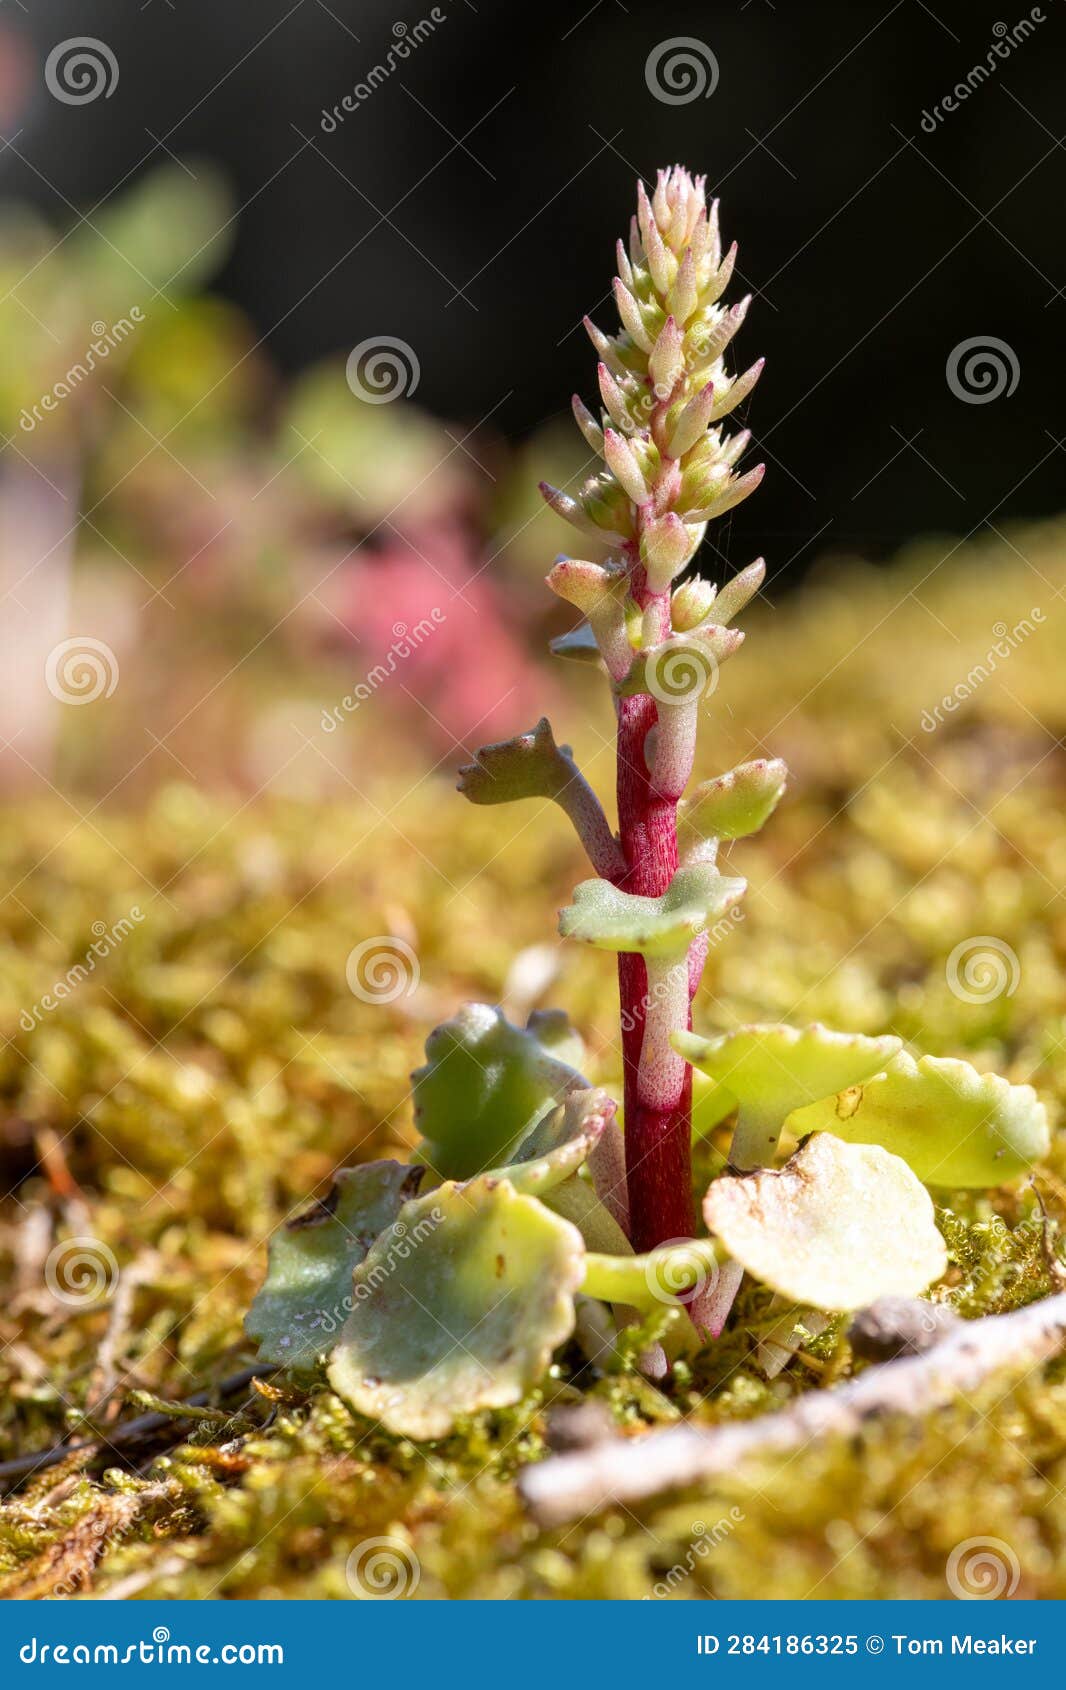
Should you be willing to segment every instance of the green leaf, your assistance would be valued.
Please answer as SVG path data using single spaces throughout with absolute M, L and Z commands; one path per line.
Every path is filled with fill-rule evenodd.
M 656 898 L 627 893 L 602 878 L 579 883 L 573 894 L 573 902 L 560 913 L 559 933 L 607 950 L 664 957 L 683 953 L 691 941 L 740 899 L 747 886 L 743 879 L 725 877 L 708 864 L 677 871 L 665 893 Z
M 546 1193 L 542 1199 L 550 1209 L 572 1223 L 579 1231 L 588 1250 L 621 1256 L 630 1253 L 632 1248 L 619 1223 L 599 1197 L 590 1181 L 575 1173 Z
M 606 1092 L 594 1088 L 575 1089 L 569 1092 L 563 1102 L 543 1116 L 515 1150 L 513 1160 L 487 1177 L 507 1179 L 517 1192 L 527 1195 L 542 1196 L 569 1178 L 588 1158 L 616 1111 L 616 1103 Z
M 726 1252 L 717 1239 L 678 1239 L 642 1255 L 589 1253 L 586 1259 L 583 1292 L 606 1301 L 621 1303 L 645 1310 L 675 1303 L 682 1294 L 704 1284 L 717 1273 Z
M 923 1056 L 917 1059 L 902 1050 L 880 1075 L 795 1113 L 787 1124 L 799 1134 L 824 1129 L 852 1143 L 880 1144 L 905 1160 L 921 1180 L 932 1185 L 983 1188 L 1016 1180 L 1047 1155 L 1050 1141 L 1046 1110 L 1029 1085 L 1013 1085 L 996 1074 L 981 1074 L 964 1060 Z
M 442 1178 L 465 1179 L 506 1162 L 518 1145 L 571 1088 L 587 1088 L 581 1073 L 554 1052 L 574 1054 L 580 1045 L 559 1014 L 533 1015 L 525 1031 L 512 1025 L 497 1007 L 471 1003 L 431 1033 L 426 1042 L 427 1063 L 412 1074 L 415 1122 L 425 1141 L 416 1154 Z
M 935 1225 L 932 1200 L 904 1161 L 877 1146 L 847 1144 L 828 1133 L 818 1133 L 806 1141 L 782 1169 L 723 1176 L 712 1183 L 702 1205 L 707 1225 L 733 1257 L 758 1279 L 796 1303 L 830 1311 L 846 1311 L 867 1306 L 883 1295 L 916 1296 L 946 1271 L 947 1251 Z
M 726 1118 L 737 1110 L 737 1100 L 727 1088 L 712 1080 L 697 1069 L 693 1073 L 693 1085 L 691 1115 L 693 1138 L 697 1139 L 705 1137 Z
M 785 1024 L 750 1024 L 725 1035 L 709 1038 L 683 1031 L 672 1035 L 673 1047 L 687 1060 L 734 1095 L 741 1110 L 732 1158 L 736 1166 L 757 1166 L 771 1160 L 783 1122 L 793 1110 L 876 1074 L 900 1047 L 900 1040 L 889 1035 L 876 1038 L 835 1032 L 816 1023 L 800 1030 Z
M 577 1230 L 536 1200 L 516 1193 L 508 1181 L 483 1177 L 463 1186 L 450 1182 L 405 1206 L 395 1224 L 379 1238 L 353 1278 L 353 1306 L 329 1365 L 329 1384 L 355 1411 L 376 1420 L 396 1435 L 429 1440 L 447 1436 L 460 1416 L 517 1403 L 544 1375 L 555 1349 L 571 1335 L 575 1322 L 574 1297 L 584 1274 L 584 1246 Z
M 487 745 L 477 750 L 475 763 L 459 768 L 457 789 L 473 803 L 489 805 L 534 797 L 554 799 L 574 780 L 581 778 L 568 747 L 557 747 L 547 718 L 542 718 L 532 730 L 508 740 Z
M 684 852 L 694 843 L 708 840 L 741 838 L 757 832 L 772 813 L 786 788 L 787 766 L 779 759 L 761 759 L 743 764 L 716 778 L 699 784 L 678 806 L 678 826 L 679 844 Z
M 301 1373 L 313 1370 L 329 1351 L 352 1306 L 352 1271 L 366 1256 L 375 1238 L 395 1220 L 403 1204 L 416 1194 L 424 1172 L 392 1161 L 378 1161 L 339 1171 L 327 1196 L 288 1222 L 269 1242 L 267 1276 L 246 1317 L 245 1329 L 259 1344 L 260 1359 Z

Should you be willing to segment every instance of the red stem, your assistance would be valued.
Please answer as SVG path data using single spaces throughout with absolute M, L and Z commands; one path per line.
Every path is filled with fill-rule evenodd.
M 619 955 L 619 986 L 624 1064 L 625 1145 L 632 1242 L 639 1252 L 671 1239 L 693 1235 L 691 1188 L 691 1070 L 687 1068 L 676 1101 L 666 1110 L 648 1107 L 640 1100 L 638 1076 L 648 986 L 644 958 L 638 954 Z M 645 738 L 657 720 L 654 699 L 645 694 L 618 700 L 617 791 L 620 839 L 628 870 L 618 883 L 636 895 L 659 896 L 665 891 L 678 866 L 675 801 L 660 798 L 652 793 L 644 755 Z M 637 593 L 639 603 L 651 602 L 645 587 Z

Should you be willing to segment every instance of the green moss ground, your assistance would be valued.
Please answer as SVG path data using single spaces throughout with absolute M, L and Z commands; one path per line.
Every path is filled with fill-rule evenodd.
M 216 1411 L 117 1453 L 107 1441 L 153 1397 L 178 1400 L 240 1372 L 253 1359 L 240 1323 L 264 1270 L 264 1237 L 341 1163 L 411 1148 L 406 1082 L 428 1027 L 465 997 L 499 998 L 514 953 L 551 936 L 553 915 L 585 868 L 556 813 L 470 809 L 409 753 L 410 775 L 376 776 L 367 795 L 300 801 L 166 787 L 135 812 L 53 800 L 8 804 L 0 819 L 3 901 L 0 917 L 0 1191 L 0 1463 L 51 1445 L 91 1420 L 102 1454 L 72 1457 L 13 1488 L 0 1510 L 0 1594 L 347 1597 L 346 1556 L 372 1536 L 406 1541 L 421 1565 L 420 1597 L 946 1596 L 946 1557 L 962 1538 L 997 1537 L 1018 1557 L 1018 1596 L 1066 1596 L 1066 1370 L 1058 1363 L 921 1426 L 889 1427 L 739 1473 L 696 1494 L 539 1536 L 522 1517 L 511 1482 L 517 1465 L 542 1452 L 546 1403 L 587 1388 L 609 1400 L 628 1431 L 689 1411 L 710 1419 L 753 1414 L 850 1372 L 848 1344 L 834 1329 L 771 1387 L 757 1376 L 744 1338 L 728 1339 L 663 1394 L 630 1375 L 599 1379 L 569 1354 L 530 1401 L 423 1452 L 355 1423 L 333 1398 L 246 1386 Z M 918 547 L 887 574 L 839 561 L 773 614 L 760 615 L 709 708 L 705 772 L 769 750 L 795 771 L 788 799 L 758 841 L 731 852 L 752 885 L 745 918 L 712 952 L 697 1019 L 708 1027 L 760 1016 L 898 1033 L 937 1054 L 957 1053 L 1038 1087 L 1057 1127 L 1066 1090 L 1066 761 L 1060 741 L 1066 727 L 1066 530 L 1049 525 L 962 547 Z M 1050 1290 L 1031 1191 L 939 1195 L 954 1266 L 939 1294 L 968 1315 L 1006 1310 Z M 587 1032 L 595 1079 L 618 1078 L 609 961 L 562 949 L 551 995 Z M 345 986 L 345 957 L 364 936 L 401 935 L 419 956 L 419 988 L 389 1005 L 361 1003 Z M 99 1239 L 122 1270 L 110 1297 L 73 1306 L 47 1291 L 44 1264 L 59 1239 Z M 975 1005 L 949 990 L 945 962 L 960 941 L 992 935 L 1018 958 L 1015 989 Z M 610 779 L 609 718 L 600 692 L 573 668 L 568 718 L 555 722 L 601 789 Z M 26 1030 L 19 1020 L 134 905 L 144 917 L 62 1004 Z M 1043 616 L 935 733 L 921 719 L 1034 607 Z M 1060 1133 L 1038 1184 L 1053 1216 L 1062 1216 L 1066 1160 Z M 741 1313 L 766 1312 L 752 1292 Z

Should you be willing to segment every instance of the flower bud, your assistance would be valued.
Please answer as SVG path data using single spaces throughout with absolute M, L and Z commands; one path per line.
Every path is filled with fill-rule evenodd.
M 715 584 L 696 576 L 684 582 L 674 591 L 671 601 L 671 623 L 675 632 L 688 632 L 699 626 L 707 617 L 715 600 L 717 591 Z
M 605 363 L 601 362 L 598 366 L 598 383 L 602 401 L 616 428 L 627 430 L 632 424 L 627 408 L 626 396 Z
M 695 311 L 698 303 L 698 291 L 694 257 L 690 248 L 685 254 L 674 283 L 667 296 L 667 308 L 679 325 L 684 326 Z
M 576 393 L 572 398 L 572 409 L 576 422 L 588 444 L 597 455 L 602 455 L 604 442 L 603 430 Z
M 607 428 L 604 435 L 604 457 L 608 467 L 629 498 L 638 504 L 643 504 L 649 497 L 649 491 L 631 446 L 625 438 L 614 430 Z
M 654 285 L 660 294 L 665 294 L 671 285 L 677 270 L 677 261 L 667 249 L 642 182 L 638 182 L 638 218 L 643 246 Z
M 636 299 L 619 279 L 615 278 L 613 287 L 617 308 L 624 327 L 637 347 L 643 352 L 651 354 L 653 342 L 646 328 Z
M 683 346 L 681 333 L 673 316 L 669 316 L 656 340 L 649 359 L 649 370 L 656 393 L 661 397 L 669 397 L 684 370 Z
M 647 574 L 648 584 L 653 592 L 662 592 L 690 560 L 699 542 L 675 513 L 669 512 L 662 518 L 644 523 L 640 542 L 640 557 Z
M 758 487 L 765 473 L 765 464 L 759 464 L 741 477 L 730 477 L 719 485 L 719 489 L 715 495 L 698 509 L 685 510 L 685 521 L 690 524 L 710 521 L 738 505 Z
M 668 443 L 669 456 L 676 459 L 681 457 L 695 445 L 706 431 L 714 404 L 714 384 L 709 382 L 683 409 L 675 424 Z
M 615 480 L 602 477 L 591 477 L 581 491 L 580 506 L 586 518 L 599 530 L 620 540 L 630 539 L 633 534 L 633 518 L 630 500 L 623 487 Z
M 712 409 L 710 417 L 711 422 L 717 421 L 729 413 L 748 396 L 758 380 L 766 360 L 760 359 L 741 375 L 735 378 L 719 395 Z

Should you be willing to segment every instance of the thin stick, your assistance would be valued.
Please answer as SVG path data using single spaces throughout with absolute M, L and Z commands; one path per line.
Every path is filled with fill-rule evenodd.
M 101 1454 L 120 1451 L 123 1447 L 157 1431 L 180 1432 L 180 1425 L 173 1416 L 152 1411 L 109 1429 L 106 1434 L 74 1443 L 60 1443 L 46 1450 L 14 1458 L 0 1464 L 0 1484 L 13 1485 L 26 1478 L 57 1465 L 73 1455 L 86 1452 Z M 273 1367 L 262 1364 L 248 1367 L 214 1385 L 183 1399 L 189 1407 L 204 1406 L 212 1397 L 233 1395 L 254 1379 L 276 1371 Z
M 870 1417 L 895 1414 L 915 1418 L 948 1405 L 958 1395 L 974 1391 L 999 1369 L 1024 1369 L 1050 1358 L 1066 1341 L 1066 1293 L 1060 1293 L 1009 1314 L 965 1322 L 926 1354 L 879 1364 L 838 1389 L 805 1395 L 787 1409 L 749 1421 L 708 1428 L 686 1423 L 633 1440 L 608 1439 L 594 1447 L 529 1466 L 519 1477 L 520 1494 L 538 1525 L 555 1528 L 621 1502 L 626 1505 L 733 1470 L 745 1459 L 791 1451 L 818 1437 L 856 1434 Z

